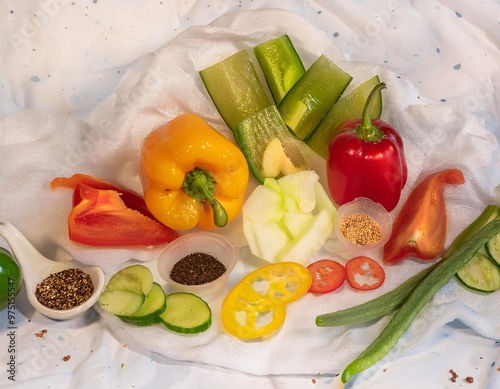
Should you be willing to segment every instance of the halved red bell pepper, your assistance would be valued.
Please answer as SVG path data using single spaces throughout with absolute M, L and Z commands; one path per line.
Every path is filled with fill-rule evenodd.
M 465 182 L 463 174 L 459 169 L 447 169 L 430 175 L 413 189 L 394 222 L 391 237 L 384 247 L 383 261 L 387 263 L 396 263 L 407 257 L 411 256 L 424 260 L 432 260 L 443 252 L 446 237 L 447 225 L 446 206 L 444 196 L 444 185 L 459 185 Z
M 93 188 L 98 189 L 113 190 L 119 193 L 121 198 L 127 207 L 138 211 L 144 215 L 156 221 L 156 219 L 147 208 L 144 198 L 137 193 L 126 188 L 116 185 L 104 180 L 96 178 L 92 176 L 84 174 L 75 174 L 68 178 L 64 177 L 58 177 L 53 179 L 50 184 L 52 189 L 55 189 L 59 187 L 63 187 L 75 189 L 78 184 L 84 184 Z M 76 206 L 82 199 L 79 191 L 73 191 L 73 206 Z
M 74 188 L 73 197 L 73 208 L 68 218 L 68 231 L 70 240 L 74 242 L 94 246 L 107 247 L 130 246 L 147 246 L 168 243 L 179 237 L 177 232 L 162 224 L 152 217 L 147 209 L 143 198 L 138 194 L 129 190 L 90 176 L 76 174 L 70 178 L 56 178 L 51 183 L 51 188 L 63 187 Z

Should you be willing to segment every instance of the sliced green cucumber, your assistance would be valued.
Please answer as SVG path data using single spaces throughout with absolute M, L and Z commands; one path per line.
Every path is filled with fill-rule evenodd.
M 500 234 L 498 234 L 485 244 L 485 249 L 487 254 L 493 262 L 500 266 Z
M 265 177 L 276 177 L 277 174 L 268 173 L 270 167 L 265 165 L 275 165 L 276 170 L 284 174 L 290 174 L 294 166 L 298 170 L 306 165 L 305 161 L 298 146 L 298 142 L 303 142 L 292 135 L 284 123 L 275 105 L 272 105 L 250 117 L 238 124 L 234 133 L 238 144 L 246 158 L 250 170 L 256 179 L 263 184 Z M 275 139 L 278 139 L 285 155 L 275 152 L 271 153 L 276 159 L 272 161 L 264 161 L 266 149 Z M 292 166 L 287 169 L 283 167 L 290 166 L 290 161 Z M 285 163 L 284 159 L 287 159 L 289 163 Z M 277 158 L 280 156 L 284 158 Z
M 167 307 L 165 311 L 160 316 L 163 325 L 170 330 L 178 333 L 189 334 L 193 334 L 205 331 L 211 326 L 212 319 L 211 310 L 208 304 L 202 299 L 194 294 L 182 292 L 168 294 L 166 299 Z
M 464 266 L 457 272 L 456 276 L 459 281 L 469 289 L 485 293 L 490 293 L 500 289 L 500 268 L 493 263 L 488 257 L 480 253 L 476 253 L 476 255 Z
M 267 81 L 270 90 L 277 105 L 286 94 L 301 77 L 305 72 L 305 68 L 300 57 L 288 35 L 283 36 L 264 42 L 254 47 L 254 52 Z
M 149 293 L 145 297 L 144 301 L 141 307 L 131 315 L 118 315 L 122 320 L 130 324 L 141 326 L 146 326 L 156 324 L 161 322 L 159 315 L 165 311 L 166 307 L 166 295 L 162 287 L 158 283 L 154 283 Z
M 259 112 L 265 108 L 273 104 L 269 95 L 266 91 L 257 73 L 252 60 L 247 50 L 242 50 L 231 56 L 199 72 L 202 80 L 213 102 L 224 120 L 232 131 L 234 132 L 238 123 Z
M 121 290 L 107 290 L 100 296 L 99 301 L 100 306 L 105 310 L 113 314 L 126 316 L 131 315 L 141 308 L 145 300 L 145 295 L 141 293 L 140 294 L 129 291 Z
M 352 77 L 341 69 L 325 56 L 321 55 L 295 84 L 292 88 L 281 101 L 278 106 L 279 111 L 286 125 L 301 139 L 306 139 L 333 105 L 340 97 L 351 81 Z
M 374 76 L 359 85 L 346 95 L 341 97 L 331 108 L 318 125 L 307 137 L 306 142 L 316 153 L 325 158 L 327 157 L 328 147 L 331 141 L 335 137 L 337 128 L 345 121 L 353 119 L 361 119 L 365 104 L 367 99 L 374 87 L 380 83 L 379 76 Z M 373 101 L 371 108 L 370 115 L 372 119 L 376 119 L 380 118 L 382 111 L 382 97 L 380 91 Z
M 147 295 L 151 289 L 153 284 L 153 276 L 150 269 L 143 265 L 138 264 L 132 265 L 122 269 L 113 275 L 106 286 L 105 291 L 128 291 L 137 294 Z

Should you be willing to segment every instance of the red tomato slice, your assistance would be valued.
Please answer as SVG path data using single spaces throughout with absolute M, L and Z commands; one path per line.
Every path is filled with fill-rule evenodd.
M 372 258 L 364 256 L 360 256 L 350 259 L 345 265 L 347 275 L 346 277 L 349 284 L 352 288 L 360 290 L 372 290 L 381 286 L 385 279 L 385 272 L 382 266 Z
M 323 259 L 310 264 L 307 268 L 311 272 L 312 282 L 309 292 L 316 293 L 322 293 L 322 294 L 331 292 L 339 288 L 344 282 L 346 278 L 346 270 L 343 265 L 336 261 L 328 259 Z

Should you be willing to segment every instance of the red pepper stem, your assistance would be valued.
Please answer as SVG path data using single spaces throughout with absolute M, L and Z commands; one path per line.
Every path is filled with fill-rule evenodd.
M 371 116 L 370 116 L 372 105 L 374 100 L 377 95 L 381 90 L 386 88 L 386 85 L 383 81 L 375 86 L 368 97 L 363 110 L 362 116 L 362 120 L 361 124 L 356 127 L 355 131 L 357 136 L 367 141 L 377 141 L 383 138 L 384 135 L 380 129 L 372 124 Z
M 224 227 L 228 221 L 228 215 L 224 208 L 214 196 L 216 185 L 216 183 L 209 171 L 200 168 L 196 168 L 186 174 L 185 181 L 183 187 L 184 191 L 191 197 L 199 201 L 208 201 L 212 208 L 214 224 L 218 227 Z

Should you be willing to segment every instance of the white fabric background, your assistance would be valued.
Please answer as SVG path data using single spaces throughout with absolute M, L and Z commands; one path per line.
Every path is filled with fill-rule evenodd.
M 498 142 L 499 105 L 498 100 L 498 4 L 489 1 L 476 8 L 461 3 L 452 7 L 440 2 L 393 3 L 379 2 L 353 2 L 348 5 L 323 3 L 259 2 L 153 2 L 139 8 L 133 1 L 120 5 L 119 17 L 112 17 L 109 12 L 117 12 L 116 3 L 66 1 L 31 3 L 4 2 L 0 7 L 6 20 L 2 54 L 4 65 L 0 71 L 2 112 L 5 116 L 0 119 L 1 189 L 0 215 L 23 231 L 46 256 L 58 256 L 56 249 L 59 244 L 83 262 L 99 262 L 109 273 L 129 258 L 152 259 L 156 252 L 84 249 L 68 244 L 63 227 L 70 208 L 70 193 L 64 190 L 50 191 L 47 184 L 53 176 L 84 172 L 140 190 L 136 172 L 140 141 L 151 128 L 188 109 L 202 114 L 223 131 L 223 124 L 208 101 L 195 71 L 241 48 L 287 32 L 309 64 L 318 54 L 326 53 L 360 81 L 377 72 L 389 85 L 383 117 L 402 131 L 411 171 L 405 195 L 422 174 L 444 167 L 459 167 L 466 173 L 467 185 L 446 189 L 450 221 L 449 240 L 483 209 L 485 202 L 498 202 L 499 165 Z M 186 341 L 157 328 L 145 331 L 126 327 L 106 316 L 84 327 L 84 335 L 105 344 L 113 338 L 93 329 L 108 329 L 110 334 L 171 358 L 224 367 L 258 375 L 304 375 L 327 374 L 325 384 L 376 335 L 384 321 L 363 328 L 335 329 L 328 334 L 320 333 L 312 321 L 317 314 L 372 297 L 343 290 L 338 300 L 327 301 L 308 296 L 290 308 L 286 326 L 271 340 L 247 345 L 223 335 L 217 322 L 207 334 Z M 498 314 L 490 307 L 498 303 L 498 295 L 478 298 L 450 282 L 383 363 L 397 359 L 422 346 L 447 323 L 457 318 L 486 337 L 499 339 Z M 421 264 L 411 261 L 400 267 L 388 269 L 388 281 L 381 293 L 420 269 Z M 207 27 L 203 26 L 230 9 L 284 7 L 302 16 L 270 10 L 227 14 Z M 79 371 L 91 369 L 99 359 L 84 350 Z M 38 351 L 22 342 L 26 365 L 34 364 Z M 232 276 L 233 282 L 254 264 L 243 260 Z M 105 380 L 111 388 L 125 382 L 111 374 Z M 363 387 L 363 380 L 377 370 L 371 370 L 354 382 L 353 387 Z M 29 308 L 21 303 L 21 317 L 32 318 Z M 237 227 L 226 232 L 236 239 Z M 35 315 L 37 325 L 47 321 Z M 60 331 L 64 323 L 50 324 Z M 113 365 L 109 352 L 102 355 Z M 29 383 L 35 375 L 26 375 Z M 268 377 L 267 385 L 276 383 Z

